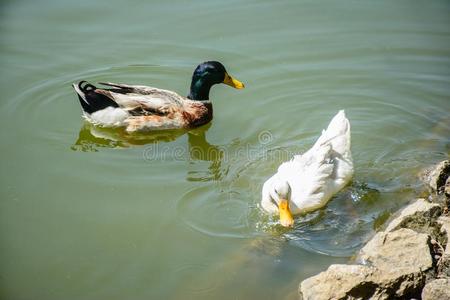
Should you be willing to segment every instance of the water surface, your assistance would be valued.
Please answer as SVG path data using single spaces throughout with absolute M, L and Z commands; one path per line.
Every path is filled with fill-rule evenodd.
M 0 126 L 1 149 L 0 246 L 0 296 L 9 299 L 296 299 L 298 282 L 327 268 L 329 264 L 346 262 L 376 230 L 380 228 L 391 213 L 424 191 L 416 175 L 422 168 L 447 157 L 450 149 L 450 5 L 448 1 L 276 1 L 126 1 L 5 1 L 0 6 Z M 246 83 L 246 89 L 238 91 L 223 85 L 212 88 L 215 116 L 211 124 L 190 132 L 180 131 L 130 136 L 121 131 L 97 128 L 83 122 L 79 105 L 70 84 L 80 79 L 153 85 L 187 94 L 192 72 L 197 63 L 212 59 L 222 61 L 232 75 Z M 307 150 L 338 109 L 345 109 L 352 126 L 352 148 L 356 170 L 354 181 L 321 210 L 298 219 L 294 230 L 285 231 L 258 209 L 262 184 L 289 155 Z

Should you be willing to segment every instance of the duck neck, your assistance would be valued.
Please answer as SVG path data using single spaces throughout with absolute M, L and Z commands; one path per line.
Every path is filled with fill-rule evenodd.
M 209 100 L 209 95 L 210 89 L 212 85 L 201 78 L 193 78 L 191 85 L 189 95 L 186 97 L 192 100 L 205 101 Z

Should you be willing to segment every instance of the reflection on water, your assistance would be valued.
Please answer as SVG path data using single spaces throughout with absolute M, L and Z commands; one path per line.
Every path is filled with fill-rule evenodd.
M 195 161 L 205 161 L 210 162 L 207 171 L 197 170 L 188 170 L 187 180 L 190 181 L 211 181 L 209 180 L 217 181 L 221 179 L 221 171 L 222 161 L 224 156 L 224 152 L 222 148 L 218 146 L 210 144 L 206 139 L 206 133 L 207 129 L 197 129 L 193 131 L 188 133 L 188 141 L 190 158 L 192 164 Z M 204 127 L 209 128 L 209 124 Z
M 171 130 L 157 131 L 142 133 L 130 133 L 121 128 L 108 128 L 96 126 L 88 122 L 84 122 L 79 132 L 78 138 L 70 148 L 75 151 L 92 152 L 96 152 L 103 148 L 127 148 L 147 145 L 144 153 L 144 157 L 148 162 L 157 159 L 163 160 L 169 157 L 176 160 L 188 160 L 194 169 L 188 169 L 186 180 L 191 181 L 217 181 L 221 179 L 222 173 L 221 167 L 224 156 L 224 151 L 222 147 L 214 145 L 208 142 L 205 135 L 211 126 L 211 123 L 196 129 L 190 130 Z M 187 135 L 188 149 L 188 158 L 184 154 L 184 148 L 168 146 L 163 148 L 159 147 L 153 148 L 152 144 L 166 143 L 173 142 L 185 134 Z M 200 169 L 195 169 L 197 165 L 200 161 L 210 162 L 206 170 L 201 165 Z
M 188 139 L 190 158 L 195 160 L 210 161 L 220 161 L 223 157 L 223 151 L 219 146 L 213 145 L 208 142 L 206 138 L 206 134 L 207 130 L 211 127 L 211 123 L 210 123 L 200 128 L 195 129 L 188 132 Z
M 79 132 L 78 138 L 71 148 L 71 150 L 88 152 L 89 151 L 97 151 L 101 148 L 126 148 L 134 146 L 140 146 L 153 143 L 166 142 L 170 142 L 175 140 L 187 132 L 185 130 L 157 131 L 145 133 L 129 133 L 122 128 L 108 128 L 97 126 L 85 121 Z

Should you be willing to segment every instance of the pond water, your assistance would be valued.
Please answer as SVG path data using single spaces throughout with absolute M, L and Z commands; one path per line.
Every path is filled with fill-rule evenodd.
M 421 169 L 449 156 L 450 141 L 450 2 L 446 1 L 224 1 L 85 1 L 3 1 L 0 5 L 0 119 L 1 129 L 0 266 L 0 297 L 8 299 L 296 299 L 299 281 L 326 269 L 329 264 L 346 262 L 394 211 L 425 190 L 416 176 Z M 186 96 L 194 66 L 205 60 L 220 60 L 232 75 L 246 84 L 245 90 L 235 90 L 223 85 L 213 87 L 211 94 L 215 115 L 211 124 L 189 132 L 180 131 L 130 136 L 119 130 L 107 130 L 85 124 L 71 83 L 80 79 L 142 84 L 165 88 Z M 354 181 L 321 210 L 298 219 L 294 230 L 284 230 L 258 208 L 262 184 L 289 155 L 307 150 L 339 109 L 345 109 L 352 126 L 352 148 L 355 166 Z

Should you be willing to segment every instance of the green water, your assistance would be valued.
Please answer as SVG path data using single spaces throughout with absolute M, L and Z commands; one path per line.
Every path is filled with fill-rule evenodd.
M 416 175 L 423 167 L 447 157 L 450 146 L 450 3 L 446 1 L 172 1 L 3 1 L 0 5 L 0 135 L 1 141 L 0 196 L 0 299 L 295 299 L 299 281 L 327 268 L 328 264 L 346 262 L 389 216 L 411 198 L 424 192 Z M 244 90 L 235 90 L 223 85 L 213 87 L 212 93 L 215 115 L 211 125 L 192 131 L 128 136 L 117 130 L 103 130 L 84 124 L 78 102 L 70 84 L 80 79 L 153 85 L 187 94 L 193 69 L 199 62 L 212 59 L 221 61 L 232 75 L 247 84 Z M 353 184 L 338 194 L 325 209 L 298 219 L 294 230 L 283 231 L 257 207 L 263 183 L 290 154 L 307 150 L 338 109 L 345 109 L 352 125 L 352 148 L 356 171 Z

